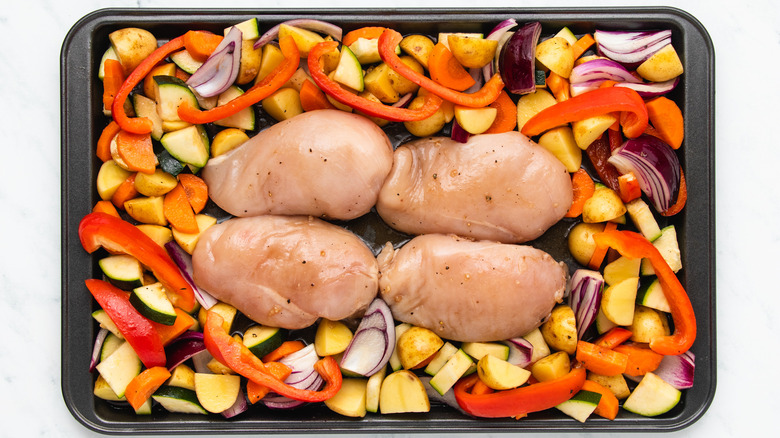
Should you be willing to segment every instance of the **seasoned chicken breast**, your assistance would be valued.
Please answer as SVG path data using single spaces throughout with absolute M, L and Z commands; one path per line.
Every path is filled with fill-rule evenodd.
M 269 216 L 234 218 L 210 227 L 201 237 L 193 253 L 194 282 L 220 300 L 232 305 L 251 319 L 261 324 L 290 329 L 309 327 L 320 317 L 335 320 L 361 315 L 378 292 L 378 273 L 377 260 L 363 241 L 349 231 L 316 218 L 301 216 Z
M 431 234 L 415 237 L 396 251 L 389 245 L 378 255 L 380 274 L 380 295 L 389 305 L 395 319 L 435 331 L 441 337 L 457 341 L 496 341 L 524 335 L 541 324 L 549 315 L 555 304 L 562 300 L 567 280 L 567 271 L 564 265 L 555 261 L 550 255 L 533 247 L 487 241 L 474 241 L 450 235 Z
M 379 215 L 392 227 L 408 234 L 451 233 L 467 237 L 513 243 L 525 242 L 537 238 L 565 215 L 572 203 L 572 187 L 570 177 L 565 168 L 551 153 L 518 132 L 472 136 L 466 144 L 442 137 L 420 139 L 398 147 L 394 154 L 393 167 L 379 194 L 377 209 Z
M 221 208 L 234 216 L 245 217 L 265 214 L 306 215 L 331 219 L 349 220 L 364 215 L 374 206 L 379 191 L 392 165 L 392 146 L 387 136 L 376 124 L 361 116 L 336 110 L 320 110 L 305 113 L 272 126 L 256 135 L 238 148 L 210 160 L 201 173 L 208 186 L 211 199 Z

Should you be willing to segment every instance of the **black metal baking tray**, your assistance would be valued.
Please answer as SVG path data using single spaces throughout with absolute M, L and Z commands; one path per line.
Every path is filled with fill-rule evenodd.
M 61 60 L 62 277 L 62 392 L 66 405 L 76 419 L 90 429 L 103 433 L 172 434 L 218 433 L 345 433 L 599 432 L 674 431 L 691 425 L 705 413 L 714 396 L 716 383 L 715 294 L 714 49 L 706 29 L 694 17 L 676 8 L 463 9 L 453 10 L 416 9 L 318 10 L 310 11 L 248 10 L 105 9 L 89 14 L 76 23 L 63 41 Z M 126 26 L 145 27 L 163 41 L 193 29 L 217 30 L 255 16 L 264 30 L 282 21 L 304 16 L 321 19 L 344 26 L 345 31 L 369 24 L 393 27 L 403 33 L 488 32 L 496 23 L 512 17 L 520 23 L 540 20 L 547 35 L 566 25 L 576 33 L 592 32 L 596 28 L 630 30 L 671 28 L 674 43 L 686 67 L 681 83 L 670 96 L 681 104 L 686 119 L 685 144 L 680 151 L 688 185 L 689 198 L 687 207 L 671 221 L 677 227 L 685 269 L 679 275 L 692 299 L 698 322 L 698 337 L 693 348 L 697 361 L 694 388 L 684 391 L 682 401 L 670 412 L 657 418 L 645 418 L 622 411 L 614 422 L 593 416 L 583 425 L 553 410 L 531 415 L 520 421 L 509 419 L 473 419 L 445 406 L 434 405 L 430 413 L 402 415 L 370 415 L 360 420 L 339 416 L 320 404 L 281 413 L 257 407 L 229 421 L 217 416 L 175 415 L 156 410 L 152 416 L 137 416 L 129 409 L 118 409 L 92 396 L 93 376 L 87 369 L 97 327 L 90 315 L 94 305 L 83 280 L 100 276 L 96 257 L 88 255 L 80 245 L 77 232 L 79 221 L 99 199 L 94 184 L 99 164 L 93 148 L 107 120 L 101 112 L 102 86 L 95 73 L 101 56 L 108 46 L 108 33 Z M 571 224 L 563 222 L 534 242 L 557 258 L 572 263 L 561 238 Z M 355 231 L 372 227 L 370 218 L 350 224 Z M 397 132 L 390 132 L 396 144 L 405 138 Z

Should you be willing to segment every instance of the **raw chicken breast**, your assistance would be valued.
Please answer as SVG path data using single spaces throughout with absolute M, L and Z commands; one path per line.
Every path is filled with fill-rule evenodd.
M 572 203 L 572 189 L 570 177 L 565 168 L 551 153 L 518 132 L 472 136 L 465 144 L 443 137 L 420 139 L 397 148 L 392 169 L 379 195 L 377 210 L 384 221 L 397 230 L 410 234 L 443 233 L 510 243 L 525 242 L 537 238 L 565 215 Z
M 210 197 L 221 208 L 234 216 L 245 217 L 265 214 L 308 215 L 324 218 L 346 220 L 356 218 L 370 211 L 375 203 L 379 191 L 392 165 L 392 146 L 386 135 L 376 124 L 361 116 L 336 110 L 319 110 L 305 113 L 279 123 L 261 132 L 240 147 L 210 160 L 203 170 L 202 175 L 209 188 Z
M 194 282 L 220 300 L 232 305 L 247 316 L 260 324 L 291 329 L 309 327 L 320 317 L 335 320 L 361 315 L 378 292 L 378 270 L 376 258 L 363 241 L 349 231 L 316 218 L 301 216 L 268 216 L 249 218 L 233 218 L 210 227 L 201 237 L 193 253 Z
M 549 316 L 554 305 L 562 300 L 567 280 L 567 271 L 564 265 L 555 261 L 549 254 L 532 247 L 486 241 L 473 241 L 451 235 L 431 234 L 415 237 L 397 251 L 388 245 L 379 256 L 380 282 L 380 295 L 389 305 L 395 319 L 432 330 L 445 339 L 475 342 L 497 341 L 524 335 L 540 325 Z

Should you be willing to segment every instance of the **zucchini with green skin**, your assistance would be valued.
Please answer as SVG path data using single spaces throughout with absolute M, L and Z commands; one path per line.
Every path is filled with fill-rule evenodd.
M 676 230 L 673 224 L 661 229 L 661 235 L 653 241 L 653 245 L 657 248 L 674 273 L 682 269 L 682 264 L 681 255 L 678 242 Z M 656 274 L 649 260 L 643 258 L 641 266 L 641 275 L 646 276 Z
M 226 127 L 241 129 L 248 131 L 254 130 L 256 121 L 254 109 L 251 105 L 234 114 L 214 122 L 215 125 Z M 224 105 L 245 93 L 239 86 L 231 86 L 217 97 L 217 106 Z
M 636 303 L 641 305 L 665 312 L 670 313 L 671 309 L 669 303 L 657 278 L 653 278 L 652 281 L 643 280 L 637 295 Z
M 596 409 L 601 399 L 602 395 L 596 392 L 581 390 L 570 399 L 556 406 L 557 409 L 582 423 L 584 423 L 587 419 Z
M 199 414 L 206 415 L 209 413 L 199 404 L 195 391 L 190 389 L 174 386 L 162 386 L 150 397 L 162 405 L 167 411 L 176 413 Z
M 180 162 L 189 165 L 193 166 L 198 169 L 204 167 L 209 158 L 209 140 L 204 128 L 200 125 L 189 125 L 191 126 L 164 134 L 160 141 L 169 154 Z
M 118 398 L 124 397 L 126 388 L 130 381 L 138 375 L 142 369 L 142 363 L 130 344 L 126 341 L 108 357 L 96 366 L 97 370 L 114 392 Z
M 474 363 L 472 359 L 462 349 L 458 349 L 442 367 L 431 379 L 429 383 L 439 394 L 443 395 L 449 391 L 452 387 L 470 368 Z
M 189 103 L 193 108 L 199 108 L 196 96 L 186 83 L 177 77 L 171 76 L 160 75 L 153 78 L 157 86 L 155 99 L 158 105 L 159 114 L 163 121 L 170 122 L 180 122 L 181 120 L 178 114 L 178 109 L 181 104 L 185 102 Z
M 111 332 L 115 336 L 124 341 L 124 337 L 121 333 L 116 325 L 111 319 L 106 312 L 102 309 L 98 309 L 92 313 L 92 317 L 99 323 L 100 327 L 105 328 Z
M 105 276 L 110 279 L 122 282 L 133 283 L 140 287 L 143 276 L 143 269 L 139 261 L 132 256 L 119 254 L 106 257 L 99 260 L 98 264 Z
M 623 408 L 631 412 L 644 416 L 656 416 L 667 412 L 676 406 L 680 400 L 681 392 L 652 372 L 647 372 L 631 394 L 624 402 Z
M 256 357 L 261 358 L 277 348 L 281 346 L 286 337 L 286 330 L 279 328 L 259 325 L 255 325 L 246 330 L 243 336 L 243 342 Z
M 638 198 L 625 204 L 628 213 L 632 221 L 641 234 L 652 242 L 661 236 L 661 230 L 652 212 L 647 204 L 640 198 Z
M 130 303 L 145 317 L 152 321 L 166 325 L 173 325 L 177 317 L 174 307 L 166 295 L 166 293 L 161 283 L 156 283 L 144 286 L 133 289 L 130 298 Z

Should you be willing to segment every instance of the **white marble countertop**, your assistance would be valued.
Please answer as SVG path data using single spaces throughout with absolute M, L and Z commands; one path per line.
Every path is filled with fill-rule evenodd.
M 353 0 L 269 0 L 265 1 L 151 0 L 29 0 L 33 2 L 5 2 L 0 13 L 0 94 L 6 103 L 0 106 L 3 158 L 0 162 L 0 245 L 0 289 L 1 293 L 0 344 L 0 409 L 3 419 L 0 436 L 19 437 L 45 436 L 96 437 L 69 414 L 60 391 L 60 194 L 59 57 L 62 40 L 75 21 L 94 10 L 106 7 L 226 7 L 261 8 L 363 7 L 365 3 Z M 776 396 L 780 387 L 774 379 L 774 368 L 780 361 L 776 331 L 777 288 L 768 276 L 780 257 L 780 228 L 776 226 L 780 211 L 780 195 L 773 168 L 780 156 L 775 139 L 780 91 L 776 76 L 780 62 L 780 6 L 775 0 L 758 0 L 733 3 L 722 0 L 681 0 L 673 1 L 590 1 L 589 6 L 632 6 L 667 5 L 686 10 L 701 21 L 710 34 L 716 50 L 717 132 L 717 393 L 707 413 L 698 422 L 672 436 L 766 436 L 774 429 Z M 537 1 L 457 0 L 421 2 L 417 0 L 389 0 L 371 7 L 521 7 L 584 6 L 582 1 Z

